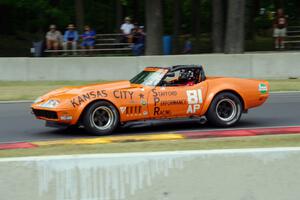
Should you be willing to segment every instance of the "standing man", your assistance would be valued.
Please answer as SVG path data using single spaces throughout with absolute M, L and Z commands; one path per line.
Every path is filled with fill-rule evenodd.
M 126 17 L 124 20 L 125 22 L 121 25 L 120 30 L 121 30 L 123 35 L 122 40 L 122 42 L 131 43 L 132 43 L 132 35 L 131 35 L 133 28 L 134 30 L 134 26 L 131 22 L 131 21 L 130 17 Z
M 278 8 L 276 15 L 273 25 L 274 30 L 273 35 L 273 36 L 275 39 L 275 48 L 278 49 L 280 48 L 283 49 L 285 48 L 284 43 L 284 38 L 286 35 L 287 23 L 287 19 L 285 16 L 282 8 L 280 8 L 279 10 Z
M 46 34 L 46 45 L 48 50 L 58 50 L 58 49 L 61 44 L 62 36 L 60 32 L 61 31 L 56 30 L 56 26 L 55 25 L 51 25 L 49 26 L 49 30 Z
M 72 47 L 72 50 L 77 50 L 75 49 L 77 49 L 78 33 L 75 29 L 74 25 L 73 24 L 69 24 L 66 31 L 65 30 L 64 36 L 63 49 L 66 50 L 67 50 L 69 45 L 73 46 Z M 76 52 L 74 51 L 73 53 L 75 56 Z

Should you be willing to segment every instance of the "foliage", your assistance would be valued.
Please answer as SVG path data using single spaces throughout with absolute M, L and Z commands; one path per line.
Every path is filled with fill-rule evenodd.
M 42 39 L 50 24 L 56 24 L 59 30 L 64 31 L 66 26 L 70 23 L 75 23 L 75 6 L 74 0 L 0 0 L 0 26 L 3 27 L 0 32 L 1 37 L 6 37 L 10 39 L 14 37 L 18 40 L 26 40 L 26 44 L 38 39 Z M 110 33 L 118 31 L 118 26 L 116 23 L 116 4 L 117 0 L 84 0 L 85 19 L 85 23 L 89 25 L 99 33 Z M 187 34 L 191 33 L 195 24 L 193 9 L 193 2 L 199 1 L 199 9 L 196 15 L 200 20 L 200 32 L 210 34 L 211 30 L 211 13 L 212 1 L 210 0 L 181 0 L 181 27 L 180 34 Z M 260 15 L 258 10 L 255 11 L 254 20 L 250 21 L 255 24 L 255 31 L 254 35 L 263 31 L 271 28 L 273 20 L 269 17 L 277 10 L 280 0 L 258 0 L 259 4 L 259 8 L 254 9 L 265 8 L 265 14 Z M 123 8 L 122 17 L 129 16 L 141 25 L 145 25 L 145 0 L 119 0 Z M 164 34 L 173 34 L 173 18 L 174 20 L 173 0 L 162 0 L 163 6 L 163 20 Z M 300 1 L 292 0 L 284 1 L 283 7 L 289 17 L 289 24 L 296 25 L 300 25 Z M 0 44 L 0 49 L 4 48 Z M 247 26 L 246 28 L 254 26 Z

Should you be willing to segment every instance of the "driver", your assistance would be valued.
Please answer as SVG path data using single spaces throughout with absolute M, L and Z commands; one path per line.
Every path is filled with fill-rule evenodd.
M 184 69 L 180 71 L 180 75 L 178 79 L 179 81 L 182 85 L 191 86 L 195 84 L 195 76 L 193 71 L 191 70 L 186 70 Z

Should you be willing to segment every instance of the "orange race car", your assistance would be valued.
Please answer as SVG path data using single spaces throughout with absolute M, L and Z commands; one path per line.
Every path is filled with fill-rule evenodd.
M 269 95 L 269 86 L 268 81 L 249 79 L 218 77 L 206 77 L 202 67 L 198 65 L 180 65 L 169 67 L 148 67 L 146 68 L 129 81 L 123 81 L 109 82 L 77 87 L 66 87 L 55 90 L 37 99 L 32 105 L 32 110 L 35 116 L 39 119 L 46 120 L 46 125 L 53 125 L 82 126 L 89 132 L 100 135 L 112 133 L 118 126 L 131 121 L 154 119 L 164 119 L 182 117 L 206 117 L 209 123 L 221 127 L 228 127 L 234 125 L 239 121 L 241 114 L 251 108 L 259 106 L 265 102 Z

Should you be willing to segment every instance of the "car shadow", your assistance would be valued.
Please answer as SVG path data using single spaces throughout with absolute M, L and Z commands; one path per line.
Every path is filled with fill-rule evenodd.
M 149 134 L 168 133 L 172 133 L 180 131 L 195 131 L 195 130 L 199 131 L 220 130 L 224 130 L 224 128 L 220 128 L 213 126 L 208 123 L 203 124 L 197 119 L 180 119 L 178 120 L 155 120 L 151 121 L 137 122 L 129 123 L 124 126 L 119 128 L 112 134 L 108 135 L 104 135 L 103 137 L 108 136 L 117 136 L 130 135 Z M 62 128 L 60 129 L 55 129 L 39 134 L 43 134 L 46 136 L 52 135 L 51 137 L 64 139 L 79 138 L 83 137 L 88 138 L 98 137 L 100 136 L 89 133 L 82 128 L 73 129 L 75 128 L 67 129 L 69 128 Z M 247 128 L 263 126 L 263 123 L 258 123 L 257 121 L 245 120 L 242 119 L 237 125 L 228 129 L 228 130 L 232 129 Z

